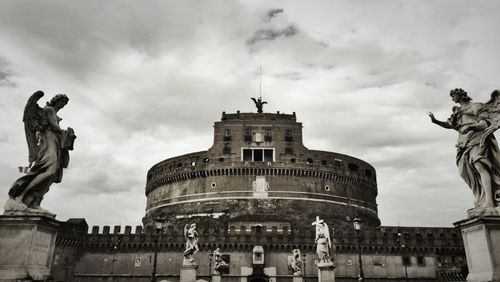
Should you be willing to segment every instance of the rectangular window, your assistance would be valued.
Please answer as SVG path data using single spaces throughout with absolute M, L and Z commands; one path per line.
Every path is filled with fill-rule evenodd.
M 252 140 L 252 132 L 251 128 L 245 128 L 244 131 L 244 141 L 247 142 L 251 142 Z
M 417 265 L 421 266 L 425 266 L 425 260 L 424 256 L 417 256 Z
M 402 262 L 404 266 L 411 266 L 411 257 L 405 256 L 402 257 Z
M 254 149 L 254 161 L 263 161 L 263 150 L 261 149 Z
M 265 130 L 264 137 L 264 141 L 269 142 L 273 141 L 272 140 L 272 129 L 268 128 L 266 129 Z
M 229 129 L 224 129 L 224 141 L 231 141 L 231 130 Z
M 251 149 L 243 149 L 243 161 L 251 161 L 253 160 L 252 151 Z
M 231 154 L 231 147 L 229 142 L 225 142 L 227 143 L 224 143 L 223 152 L 223 154 Z
M 293 140 L 292 135 L 292 131 L 288 129 L 286 130 L 285 131 L 285 137 L 284 135 L 285 142 L 292 142 Z
M 286 143 L 285 148 L 285 154 L 293 154 L 293 148 L 291 143 Z
M 269 149 L 265 149 L 264 152 L 264 161 L 267 162 L 273 162 L 273 150 Z
M 243 148 L 242 151 L 242 161 L 246 161 L 265 162 L 273 162 L 274 160 L 274 149 L 254 148 Z
M 341 168 L 342 166 L 342 160 L 338 159 L 335 159 L 334 161 L 336 169 L 337 168 Z

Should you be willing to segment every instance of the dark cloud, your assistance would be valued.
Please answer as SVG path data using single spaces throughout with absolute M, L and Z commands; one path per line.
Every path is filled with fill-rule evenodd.
M 270 21 L 273 17 L 275 17 L 279 14 L 284 12 L 284 10 L 282 9 L 272 9 L 267 12 L 267 16 L 266 21 Z
M 246 41 L 247 46 L 248 45 L 253 45 L 260 41 L 271 41 L 281 37 L 291 37 L 297 34 L 298 32 L 297 28 L 293 25 L 290 25 L 282 29 L 260 29 L 255 32 L 251 38 Z

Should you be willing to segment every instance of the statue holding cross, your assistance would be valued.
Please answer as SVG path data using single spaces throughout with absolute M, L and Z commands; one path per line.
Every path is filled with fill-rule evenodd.
M 316 220 L 311 224 L 316 226 L 315 242 L 317 245 L 317 254 L 320 260 L 319 263 L 322 264 L 332 264 L 330 250 L 332 246 L 329 231 L 328 226 L 322 219 L 321 221 L 317 215 Z

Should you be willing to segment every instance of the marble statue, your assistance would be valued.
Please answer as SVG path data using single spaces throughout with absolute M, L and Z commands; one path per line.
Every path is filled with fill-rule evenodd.
M 289 256 L 289 266 L 292 270 L 293 274 L 293 276 L 302 276 L 302 258 L 301 253 L 299 249 L 294 249 L 292 250 L 292 254 L 293 255 Z
M 199 252 L 198 241 L 199 237 L 198 233 L 196 229 L 196 225 L 197 224 L 193 223 L 191 225 L 187 224 L 185 225 L 184 229 L 184 233 L 186 241 L 186 247 L 184 253 L 184 258 L 183 265 L 195 265 L 193 257 L 195 253 Z
M 57 114 L 68 102 L 68 97 L 64 94 L 58 94 L 51 99 L 44 108 L 40 108 L 37 102 L 45 94 L 41 91 L 37 91 L 29 98 L 24 110 L 23 122 L 29 151 L 29 172 L 15 181 L 8 192 L 9 198 L 4 207 L 6 214 L 13 214 L 40 213 L 55 216 L 40 207 L 43 198 L 53 183 L 60 183 L 63 175 L 63 168 L 67 168 L 69 163 L 69 150 L 73 150 L 74 141 L 76 137 L 72 128 L 62 129 L 59 125 L 61 119 Z
M 471 189 L 475 198 L 474 204 L 475 208 L 469 211 L 469 215 L 473 215 L 487 211 L 498 213 L 498 207 L 500 199 L 500 154 L 498 145 L 493 133 L 500 127 L 500 90 L 495 90 L 491 95 L 491 99 L 486 103 L 479 103 L 471 102 L 471 99 L 463 89 L 452 89 L 450 93 L 452 101 L 460 105 L 453 107 L 451 117 L 444 121 L 437 120 L 431 111 L 429 114 L 432 122 L 446 129 L 453 129 L 458 132 L 457 151 L 456 163 L 458 167 L 459 173 L 466 183 Z
M 268 103 L 264 101 L 263 102 L 261 97 L 260 97 L 257 99 L 256 99 L 252 97 L 251 99 L 253 100 L 257 108 L 257 112 L 259 113 L 263 113 L 263 105 Z
M 226 272 L 228 268 L 228 266 L 227 262 L 223 260 L 221 250 L 220 252 L 220 248 L 217 248 L 214 252 L 214 262 L 215 260 L 214 267 L 214 271 L 220 274 Z
M 316 237 L 315 241 L 317 245 L 316 251 L 319 258 L 319 264 L 328 264 L 332 263 L 331 259 L 330 250 L 332 246 L 331 242 L 330 237 L 328 226 L 326 223 L 322 222 L 316 224 Z

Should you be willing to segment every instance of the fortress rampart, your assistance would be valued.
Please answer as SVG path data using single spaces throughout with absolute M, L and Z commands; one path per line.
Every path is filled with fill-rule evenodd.
M 288 229 L 284 227 L 281 231 L 277 226 L 267 229 L 264 225 L 262 228 L 252 227 L 249 231 L 246 226 L 242 226 L 238 229 L 234 228 L 216 228 L 201 225 L 198 229 L 200 236 L 199 246 L 201 250 L 211 250 L 217 247 L 227 251 L 241 250 L 250 252 L 256 244 L 262 245 L 265 250 L 291 252 L 293 248 L 298 248 L 305 252 L 315 252 L 316 245 L 314 241 L 315 234 L 313 228 Z M 409 251 L 420 254 L 457 253 L 463 252 L 463 245 L 460 232 L 455 228 L 409 227 L 380 226 L 382 227 L 369 229 L 361 238 L 363 253 L 400 253 L 404 251 Z M 136 226 L 133 233 L 131 226 L 114 226 L 113 230 L 108 226 L 93 226 L 91 232 L 85 236 L 82 245 L 89 251 L 109 251 L 115 249 L 123 251 L 153 250 L 156 233 L 148 227 L 144 229 L 140 226 Z M 183 233 L 183 227 L 176 227 L 170 226 L 162 230 L 159 236 L 160 249 L 174 251 L 183 251 L 185 241 Z M 354 231 L 334 231 L 332 235 L 336 252 L 345 253 L 356 252 L 358 241 Z M 57 244 L 61 246 L 66 242 L 62 240 Z
M 66 231 L 73 230 L 77 233 L 62 232 L 57 241 L 54 259 L 53 274 L 57 281 L 65 281 L 65 277 L 72 277 L 73 281 L 105 281 L 114 276 L 119 277 L 120 281 L 148 281 L 152 266 L 152 259 L 158 238 L 158 270 L 159 276 L 174 282 L 179 281 L 179 270 L 185 245 L 182 226 L 166 226 L 157 237 L 156 231 L 149 227 L 135 226 L 93 226 L 89 231 L 86 225 L 72 223 L 65 226 Z M 392 277 L 402 277 L 405 259 L 409 262 L 408 270 L 414 281 L 433 281 L 443 276 L 452 277 L 460 277 L 460 270 L 465 264 L 465 254 L 459 230 L 454 228 L 411 227 L 382 226 L 363 230 L 361 241 L 365 273 L 371 277 L 385 277 L 388 281 Z M 263 247 L 266 258 L 266 265 L 275 267 L 277 281 L 283 282 L 292 277 L 288 271 L 286 262 L 293 249 L 299 248 L 303 254 L 306 277 L 315 281 L 317 270 L 315 263 L 317 259 L 313 227 L 289 228 L 285 226 L 234 226 L 229 228 L 215 227 L 209 224 L 200 224 L 198 228 L 200 252 L 194 256 L 199 267 L 197 276 L 201 279 L 209 280 L 209 253 L 217 248 L 226 254 L 230 254 L 230 273 L 224 276 L 224 281 L 236 282 L 245 276 L 240 273 L 240 266 L 251 266 L 251 256 L 253 248 L 258 244 Z M 334 257 L 339 281 L 347 281 L 356 275 L 357 247 L 357 237 L 353 230 L 331 232 L 334 245 Z
M 377 192 L 376 173 L 374 168 L 363 160 L 342 154 L 308 149 L 302 143 L 302 125 L 296 121 L 296 115 L 262 113 L 264 114 L 239 113 L 233 114 L 223 113 L 221 121 L 214 123 L 214 144 L 210 149 L 167 159 L 155 165 L 148 171 L 145 190 L 147 198 L 146 213 L 143 223 L 147 226 L 151 224 L 155 217 L 169 216 L 171 220 L 198 214 L 211 214 L 224 215 L 227 225 L 258 217 L 263 225 L 265 221 L 282 220 L 292 225 L 307 221 L 315 216 L 319 216 L 337 224 L 344 224 L 346 216 L 361 216 L 368 226 L 380 226 L 376 202 Z

